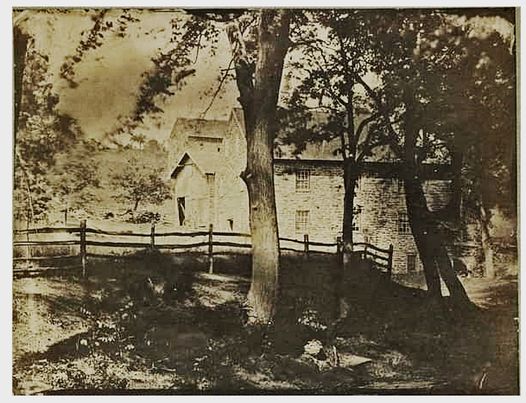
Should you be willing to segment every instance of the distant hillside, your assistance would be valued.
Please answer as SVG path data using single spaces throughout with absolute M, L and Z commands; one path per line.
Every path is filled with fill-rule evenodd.
M 125 203 L 118 199 L 120 192 L 112 182 L 113 176 L 122 171 L 130 162 L 134 158 L 143 164 L 155 168 L 162 168 L 162 176 L 165 180 L 169 181 L 168 154 L 161 148 L 150 148 L 142 150 L 129 148 L 130 149 L 106 149 L 96 152 L 94 158 L 98 166 L 98 174 L 100 182 L 100 188 L 95 191 L 98 201 L 86 206 L 85 212 L 71 212 L 70 217 L 71 223 L 85 215 L 96 220 L 121 221 L 126 219 L 125 213 L 134 206 Z M 143 203 L 139 205 L 138 211 L 149 211 L 161 214 L 162 218 L 162 222 L 172 222 L 175 215 L 175 211 L 172 200 L 168 200 L 159 206 Z M 49 213 L 49 222 L 59 222 L 63 221 L 63 214 L 59 211 L 53 211 Z

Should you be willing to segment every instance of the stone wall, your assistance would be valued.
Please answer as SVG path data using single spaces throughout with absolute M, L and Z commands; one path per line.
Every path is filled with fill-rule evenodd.
M 342 232 L 344 190 L 343 185 L 343 171 L 340 164 L 331 162 L 287 161 L 276 161 L 274 170 L 275 174 L 276 198 L 280 237 L 303 239 L 303 234 L 296 231 L 296 210 L 309 211 L 308 235 L 311 241 L 334 242 Z M 395 177 L 382 178 L 372 174 L 366 174 L 359 179 L 356 191 L 355 206 L 359 206 L 361 211 L 355 219 L 355 224 L 358 228 L 354 233 L 354 242 L 368 242 L 386 250 L 392 243 L 394 247 L 393 264 L 393 272 L 406 272 L 408 268 L 408 255 L 413 256 L 415 262 L 414 271 L 422 271 L 422 266 L 411 231 L 403 232 L 398 220 L 407 219 L 407 213 L 403 182 Z M 445 205 L 449 199 L 450 191 L 450 180 L 428 180 L 424 184 L 428 206 L 433 211 Z M 297 170 L 308 170 L 310 174 L 310 191 L 296 191 L 296 174 Z
M 276 161 L 274 167 L 277 211 L 280 237 L 303 239 L 304 233 L 296 230 L 296 211 L 308 211 L 308 223 L 306 232 L 312 241 L 327 242 L 335 242 L 337 236 L 341 235 L 343 215 L 343 202 L 344 192 L 341 166 L 337 164 L 318 164 L 310 162 L 295 162 L 291 164 L 286 162 Z M 297 170 L 308 170 L 310 174 L 310 185 L 308 191 L 296 191 L 296 174 Z

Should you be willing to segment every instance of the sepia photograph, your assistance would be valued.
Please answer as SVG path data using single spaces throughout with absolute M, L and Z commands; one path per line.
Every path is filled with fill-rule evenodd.
M 320 8 L 196 8 L 41 7 L 11 9 L 13 105 L 12 160 L 12 246 L 12 361 L 12 395 L 519 395 L 518 64 L 519 8 Z

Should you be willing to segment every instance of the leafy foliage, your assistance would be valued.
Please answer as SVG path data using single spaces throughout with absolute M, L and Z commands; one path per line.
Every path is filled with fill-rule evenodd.
M 94 154 L 97 149 L 95 142 L 81 141 L 69 150 L 56 156 L 56 162 L 49 174 L 49 182 L 54 195 L 60 205 L 66 212 L 70 209 L 75 210 L 82 209 L 89 212 L 90 205 L 97 200 L 94 192 L 100 185 L 98 166 L 94 157 Z
M 136 211 L 140 203 L 149 203 L 154 205 L 158 205 L 171 197 L 170 189 L 165 180 L 161 179 L 165 167 L 152 167 L 140 162 L 137 158 L 133 157 L 129 159 L 127 164 L 113 176 L 112 182 L 118 193 L 116 198 L 125 202 L 131 203 L 133 207 L 133 211 Z
M 185 83 L 187 78 L 194 74 L 195 70 L 192 66 L 196 60 L 201 48 L 206 46 L 211 54 L 214 54 L 218 38 L 218 29 L 209 21 L 190 16 L 184 16 L 178 15 L 170 20 L 172 36 L 167 47 L 157 53 L 152 59 L 152 68 L 141 75 L 143 80 L 139 87 L 134 108 L 129 116 L 121 117 L 118 128 L 111 132 L 107 133 L 107 137 L 115 141 L 116 136 L 133 131 L 142 123 L 147 116 L 154 117 L 164 111 L 159 104 L 174 94 L 174 90 L 181 88 Z
M 18 112 L 18 130 L 15 134 L 15 179 L 14 184 L 15 218 L 30 221 L 45 216 L 48 204 L 51 199 L 48 183 L 48 172 L 55 163 L 57 154 L 66 150 L 81 136 L 81 130 L 74 118 L 60 112 L 57 107 L 59 100 L 58 96 L 54 91 L 50 76 L 48 71 L 49 65 L 48 57 L 35 49 L 34 44 L 30 40 L 25 57 L 25 66 L 21 86 L 21 100 Z

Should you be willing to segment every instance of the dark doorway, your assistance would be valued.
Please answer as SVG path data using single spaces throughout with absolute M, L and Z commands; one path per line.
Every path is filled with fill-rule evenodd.
M 177 200 L 177 207 L 178 211 L 179 223 L 180 226 L 184 226 L 185 224 L 185 197 L 178 197 Z

